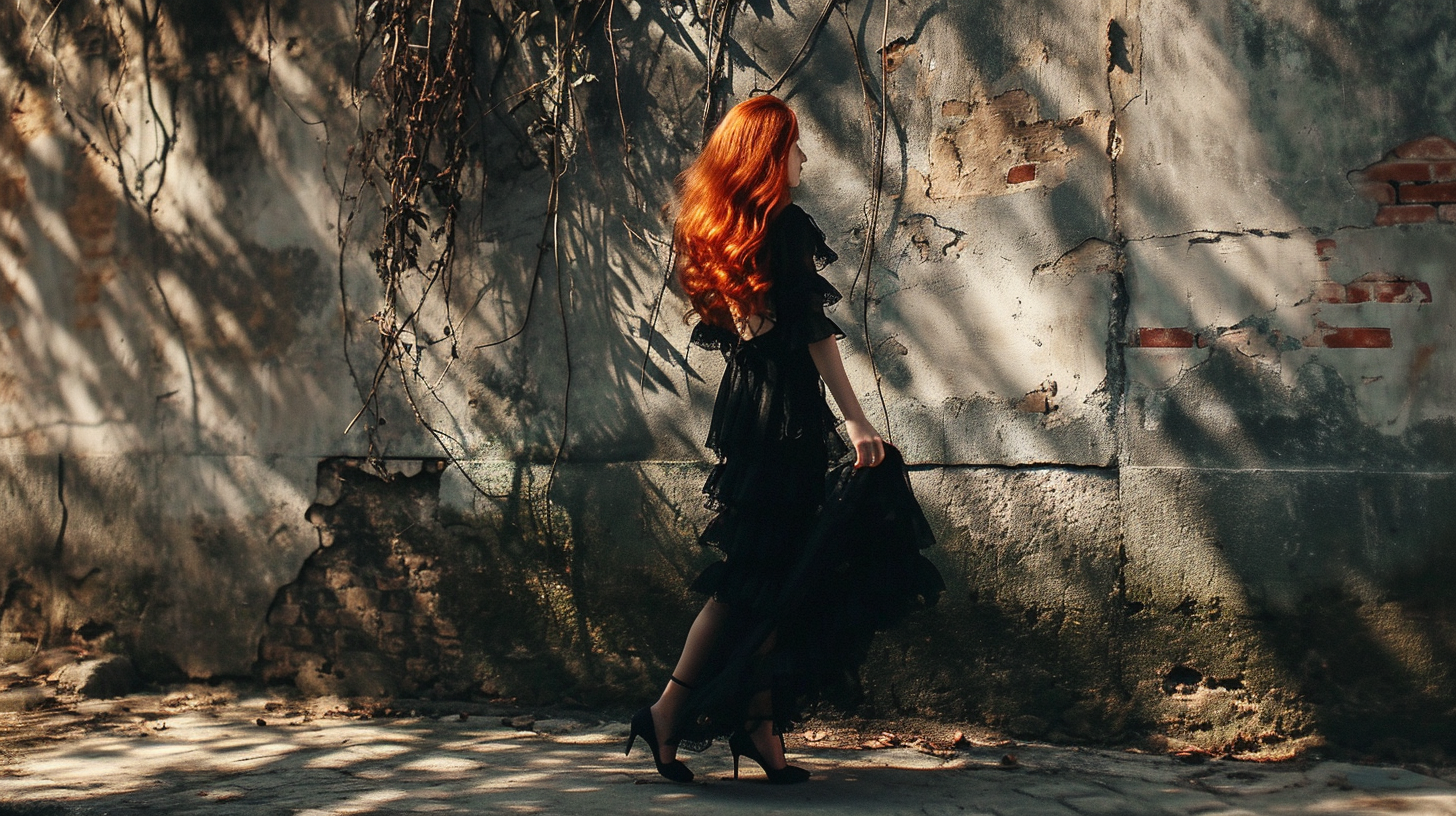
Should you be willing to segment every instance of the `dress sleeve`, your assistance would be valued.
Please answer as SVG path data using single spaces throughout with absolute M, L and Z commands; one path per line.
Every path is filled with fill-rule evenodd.
M 706 349 L 720 351 L 728 351 L 736 345 L 737 337 L 731 332 L 721 327 L 704 322 L 699 322 L 693 329 L 690 343 Z
M 809 215 L 795 205 L 791 205 L 781 217 L 771 243 L 772 263 L 775 274 L 775 304 L 780 327 L 787 329 L 793 344 L 809 344 L 831 337 L 841 338 L 846 335 L 839 326 L 825 315 L 824 309 L 842 300 L 842 294 L 819 272 L 839 257 L 825 242 L 823 233 Z
M 832 336 L 839 340 L 845 337 L 845 333 L 835 322 L 825 315 L 825 307 L 832 305 L 841 300 L 842 296 L 834 286 L 816 272 L 811 275 L 810 299 L 806 304 L 800 329 L 802 336 L 801 342 L 811 344 Z

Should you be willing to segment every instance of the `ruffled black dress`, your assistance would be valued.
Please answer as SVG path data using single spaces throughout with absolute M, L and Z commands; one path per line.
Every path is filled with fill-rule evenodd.
M 769 297 L 774 327 L 750 340 L 705 322 L 694 329 L 693 343 L 723 352 L 726 363 L 706 444 L 720 457 L 704 486 L 708 507 L 717 513 L 699 538 L 701 544 L 719 549 L 725 557 L 702 572 L 691 586 L 727 605 L 728 618 L 673 730 L 681 747 L 696 751 L 754 720 L 771 719 L 780 734 L 793 726 L 804 703 L 823 695 L 851 705 L 858 691 L 857 672 L 875 631 L 894 624 L 914 609 L 933 604 L 945 586 L 936 568 L 919 553 L 934 540 L 912 493 L 902 457 L 888 445 L 886 461 L 876 468 L 853 469 L 853 455 L 838 431 L 808 345 L 845 334 L 823 311 L 842 296 L 818 271 L 837 258 L 811 217 L 791 204 L 769 226 L 765 250 L 772 281 Z M 759 710 L 752 699 L 765 689 L 771 692 L 772 711 Z

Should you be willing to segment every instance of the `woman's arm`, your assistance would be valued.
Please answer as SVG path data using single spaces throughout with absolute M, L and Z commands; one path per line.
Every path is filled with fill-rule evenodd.
M 811 356 L 819 373 L 844 417 L 848 434 L 857 454 L 855 467 L 876 466 L 884 460 L 884 441 L 868 421 L 846 375 L 835 337 L 831 336 L 809 345 Z

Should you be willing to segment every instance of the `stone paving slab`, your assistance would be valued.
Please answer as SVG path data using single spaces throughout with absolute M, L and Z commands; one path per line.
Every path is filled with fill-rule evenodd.
M 943 757 L 905 748 L 861 751 L 795 748 L 790 759 L 815 773 L 810 783 L 786 788 L 766 785 L 755 767 L 733 782 L 729 756 L 723 747 L 684 757 L 699 775 L 692 785 L 676 785 L 655 775 L 645 752 L 622 756 L 625 722 L 542 720 L 527 731 L 501 724 L 499 716 L 365 718 L 316 715 L 258 698 L 162 715 L 154 707 L 129 718 L 125 702 L 89 702 L 51 718 L 111 716 L 112 728 L 65 730 L 66 722 L 51 723 L 62 736 L 6 754 L 0 765 L 0 816 L 199 814 L 206 816 L 335 816 L 339 814 L 634 814 L 839 813 L 932 816 L 1117 816 L 1337 814 L 1456 814 L 1456 788 L 1446 779 L 1397 767 L 1323 762 L 1256 764 L 1214 760 L 1191 766 L 1163 756 L 1041 745 L 1016 745 L 1014 764 L 1003 761 L 1005 747 L 969 748 Z

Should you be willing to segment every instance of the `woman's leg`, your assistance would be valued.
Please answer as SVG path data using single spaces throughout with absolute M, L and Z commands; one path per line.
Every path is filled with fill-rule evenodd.
M 750 719 L 746 725 L 746 729 L 755 746 L 763 757 L 769 768 L 780 769 L 787 765 L 782 742 L 773 730 L 774 722 L 771 691 L 766 689 L 754 695 L 750 700 L 748 710 Z M 766 658 L 776 643 L 776 631 L 772 632 L 755 654 L 761 659 Z
M 709 599 L 691 626 L 673 675 L 684 683 L 695 684 L 705 661 L 714 645 L 728 608 L 725 604 Z M 654 727 L 660 740 L 660 759 L 664 764 L 676 758 L 676 745 L 671 732 L 671 725 L 689 693 L 689 688 L 677 682 L 669 681 L 658 701 L 651 706 Z

